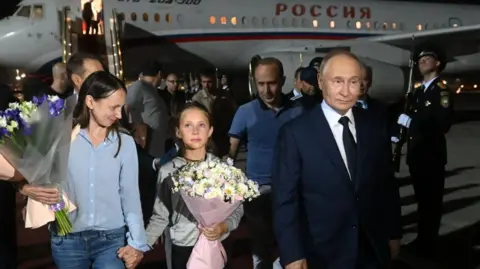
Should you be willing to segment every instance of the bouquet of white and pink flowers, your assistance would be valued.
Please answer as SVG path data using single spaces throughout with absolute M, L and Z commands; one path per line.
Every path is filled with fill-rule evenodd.
M 243 201 L 250 201 L 260 195 L 258 184 L 253 181 L 247 179 L 244 173 L 239 169 L 233 166 L 218 160 L 219 161 L 191 162 L 180 169 L 172 176 L 173 186 L 172 192 L 179 192 L 184 200 L 186 205 L 201 227 L 211 227 L 226 220 Z M 208 241 L 205 236 L 201 235 L 196 244 L 187 264 L 187 269 L 219 269 L 223 268 L 226 262 L 226 256 L 221 242 L 215 241 Z
M 66 182 L 68 157 L 72 128 L 72 115 L 75 102 L 73 96 L 66 100 L 61 99 L 55 96 L 44 96 L 34 97 L 32 102 L 26 102 L 10 103 L 8 109 L 0 112 L 0 154 L 9 162 L 2 162 L 2 166 L 12 165 L 30 184 L 60 188 Z M 62 194 L 62 199 L 55 205 L 45 206 L 29 199 L 27 206 L 26 228 L 37 228 L 55 219 L 58 226 L 57 233 L 63 236 L 71 231 L 71 225 L 66 214 L 76 208 L 66 196 Z

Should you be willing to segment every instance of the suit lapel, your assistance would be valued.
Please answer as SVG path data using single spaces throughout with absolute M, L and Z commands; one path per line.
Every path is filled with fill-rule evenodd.
M 368 146 L 368 133 L 369 129 L 367 116 L 365 111 L 361 110 L 362 109 L 353 108 L 353 112 L 355 121 L 355 125 L 357 145 L 357 158 L 356 171 L 354 179 L 355 185 L 355 191 L 357 191 L 361 183 L 362 175 L 364 171 L 365 165 L 365 161 L 367 160 Z
M 349 182 L 348 183 L 351 187 L 351 181 L 346 167 L 342 158 L 331 129 L 320 105 L 316 105 L 314 113 L 310 114 L 314 117 L 311 122 L 318 122 L 315 125 L 315 133 L 318 134 L 319 139 L 321 140 L 320 143 L 329 157 L 332 163 L 342 174 L 342 178 Z

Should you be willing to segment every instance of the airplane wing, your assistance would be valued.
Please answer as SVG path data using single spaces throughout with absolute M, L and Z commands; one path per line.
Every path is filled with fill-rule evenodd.
M 456 57 L 480 52 L 480 24 L 477 25 L 465 26 L 453 28 L 429 30 L 411 33 L 387 35 L 367 38 L 361 38 L 362 41 L 378 42 L 410 51 L 412 44 L 412 34 L 415 38 L 415 46 L 422 46 L 422 44 L 430 44 L 435 46 L 442 50 L 445 54 L 447 61 L 454 61 Z

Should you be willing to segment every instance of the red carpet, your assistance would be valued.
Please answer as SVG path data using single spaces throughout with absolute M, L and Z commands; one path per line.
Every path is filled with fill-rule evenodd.
M 17 204 L 18 212 L 17 216 L 18 230 L 17 234 L 18 240 L 18 249 L 19 269 L 54 269 L 56 268 L 51 259 L 49 236 L 47 229 L 44 227 L 37 229 L 25 229 L 21 214 L 21 207 L 20 198 Z M 238 230 L 232 233 L 231 239 L 233 242 L 233 250 L 232 269 L 248 269 L 252 268 L 252 261 L 249 252 L 247 232 L 245 226 L 241 226 Z M 159 269 L 165 268 L 165 256 L 162 245 L 158 245 L 155 250 L 149 252 L 145 255 L 144 262 L 137 268 L 142 269 L 152 268 Z

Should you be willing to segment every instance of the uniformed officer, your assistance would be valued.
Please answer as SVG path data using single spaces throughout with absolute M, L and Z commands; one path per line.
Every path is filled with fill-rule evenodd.
M 430 50 L 422 50 L 418 56 L 418 66 L 423 78 L 423 84 L 415 89 L 409 100 L 410 108 L 408 112 L 400 115 L 397 122 L 408 129 L 407 162 L 411 176 L 418 206 L 418 235 L 413 244 L 423 254 L 433 254 L 437 242 L 442 212 L 442 207 L 445 176 L 445 166 L 447 162 L 447 154 L 445 134 L 450 130 L 452 119 L 452 99 L 451 92 L 439 77 L 440 72 L 444 69 L 446 64 L 444 58 L 438 51 Z M 393 142 L 399 141 L 392 137 Z

